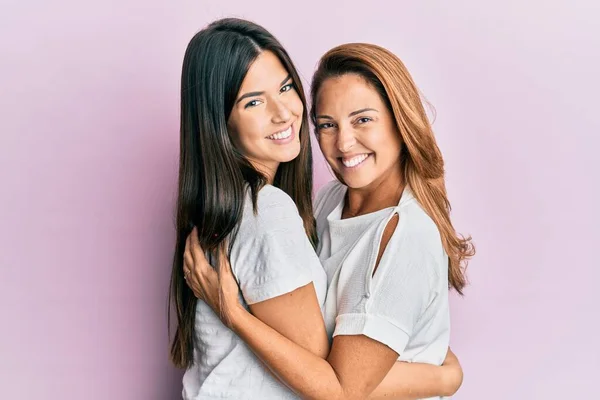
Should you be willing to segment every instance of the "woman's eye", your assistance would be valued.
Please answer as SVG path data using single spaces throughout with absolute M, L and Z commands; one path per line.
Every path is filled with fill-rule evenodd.
M 326 129 L 333 127 L 333 124 L 331 123 L 322 123 L 324 124 L 319 124 L 318 127 L 319 130 Z
M 280 89 L 280 93 L 287 92 L 293 89 L 294 88 L 293 83 L 290 83 L 285 85 Z
M 249 102 L 243 107 L 246 108 L 254 107 L 262 103 L 260 100 L 253 100 Z
M 357 123 L 361 124 L 365 124 L 364 123 L 372 121 L 372 119 L 368 117 L 362 117 L 357 120 Z

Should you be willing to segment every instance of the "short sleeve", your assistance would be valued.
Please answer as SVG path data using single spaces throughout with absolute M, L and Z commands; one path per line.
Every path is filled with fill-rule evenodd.
M 370 281 L 370 291 L 365 293 L 366 298 L 362 306 L 355 309 L 356 312 L 340 314 L 336 319 L 336 327 L 333 335 L 364 335 L 386 345 L 399 354 L 403 353 L 414 331 L 415 326 L 436 294 L 432 289 L 432 276 L 430 272 L 432 265 L 437 260 L 425 253 L 411 249 L 411 245 L 406 243 L 399 244 L 395 232 L 384 253 L 374 277 Z
M 257 214 L 253 213 L 251 205 L 245 208 L 243 220 L 232 250 L 232 269 L 240 285 L 241 291 L 247 304 L 252 304 L 285 294 L 312 282 L 311 265 L 319 261 L 304 229 L 302 220 L 292 199 L 282 191 L 267 185 L 259 192 Z

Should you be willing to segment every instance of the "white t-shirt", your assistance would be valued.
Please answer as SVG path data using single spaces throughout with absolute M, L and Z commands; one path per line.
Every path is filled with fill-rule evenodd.
M 398 206 L 351 218 L 341 219 L 347 187 L 334 180 L 321 189 L 315 202 L 315 214 L 320 242 L 317 252 L 328 277 L 328 286 L 324 314 L 327 330 L 330 337 L 341 335 L 364 335 L 384 344 L 400 354 L 399 360 L 441 365 L 446 355 L 449 342 L 450 326 L 448 294 L 448 257 L 443 248 L 439 232 L 434 222 L 424 211 L 413 195 L 409 187 L 405 189 Z M 398 224 L 385 250 L 374 276 L 373 271 L 378 254 L 379 246 L 384 229 L 395 214 L 399 215 Z
M 325 298 L 327 277 L 307 236 L 296 206 L 292 199 L 283 191 L 267 184 L 258 194 L 257 215 L 253 213 L 250 192 L 246 197 L 243 214 L 238 233 L 230 255 L 232 269 L 240 285 L 241 293 L 247 304 L 257 303 L 292 291 L 313 281 L 321 307 Z M 198 301 L 194 329 L 197 346 L 194 350 L 194 365 L 184 373 L 182 395 L 185 400 L 224 399 L 297 399 L 296 395 L 272 376 L 243 341 L 222 323 L 214 312 L 202 301 Z

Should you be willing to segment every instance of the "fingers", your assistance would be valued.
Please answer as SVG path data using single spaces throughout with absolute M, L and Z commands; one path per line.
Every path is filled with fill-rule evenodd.
M 191 251 L 191 247 L 190 240 L 189 235 L 186 241 L 186 244 L 184 252 L 184 270 L 185 268 L 187 263 L 187 268 L 189 269 L 194 264 L 194 260 L 193 255 Z
M 198 236 L 197 228 L 194 227 L 186 239 L 186 244 L 185 248 L 187 253 L 188 251 L 191 257 L 191 262 L 189 263 L 193 265 L 200 261 L 204 258 L 204 252 L 200 244 Z
M 184 259 L 183 270 L 183 274 L 185 281 L 189 284 L 193 274 L 192 273 L 192 268 L 190 264 L 186 261 Z
M 192 264 L 195 262 L 193 248 L 193 244 L 192 240 L 193 230 L 192 233 L 189 234 L 186 239 L 186 252 L 189 252 L 191 257 L 192 257 Z
M 191 251 L 191 242 L 189 234 L 186 240 L 186 244 L 183 257 L 183 268 L 184 278 L 187 282 L 188 281 L 194 262 L 193 255 Z
M 194 273 L 195 261 L 193 251 L 192 235 L 190 234 L 186 239 L 186 244 L 184 252 L 183 263 L 182 267 L 183 271 L 184 279 L 188 287 L 193 291 L 194 295 L 198 298 L 203 299 L 203 294 L 200 289 L 200 287 Z
M 187 237 L 184 254 L 184 275 L 188 280 L 193 273 L 198 264 L 205 258 L 200 245 L 198 238 L 197 232 L 197 228 L 195 226 Z
M 204 293 L 200 284 L 197 276 L 194 272 L 193 265 L 185 263 L 184 266 L 184 278 L 187 285 L 192 291 L 197 298 L 201 299 L 205 299 Z
M 190 235 L 191 248 L 195 266 L 197 266 L 202 262 L 206 262 L 206 259 L 204 255 L 204 251 L 201 246 L 199 241 L 197 229 L 194 227 Z
M 197 228 L 194 227 L 186 239 L 183 261 L 183 272 L 187 286 L 191 289 L 196 297 L 205 301 L 215 310 L 219 310 L 220 282 L 219 275 L 215 269 L 210 265 L 205 255 L 199 240 Z M 231 267 L 228 260 L 226 246 L 223 244 L 218 246 L 220 266 L 225 273 L 232 276 Z M 233 277 L 227 280 L 234 282 L 229 285 L 234 285 L 237 293 L 237 283 Z

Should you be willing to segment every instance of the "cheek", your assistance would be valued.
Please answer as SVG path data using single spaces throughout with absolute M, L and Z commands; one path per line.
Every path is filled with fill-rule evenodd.
M 373 132 L 372 134 L 368 135 L 370 145 L 373 150 L 379 153 L 384 154 L 399 154 L 400 150 L 400 143 L 401 143 L 399 135 L 393 130 L 384 129 L 377 132 Z
M 325 158 L 330 158 L 334 157 L 335 151 L 335 141 L 331 139 L 333 138 L 331 136 L 323 135 L 319 135 L 318 138 L 318 143 L 321 150 Z
M 261 138 L 264 136 L 268 122 L 260 115 L 252 115 L 242 121 L 241 122 L 242 131 L 241 131 L 244 136 L 244 141 L 251 142 Z
M 399 160 L 401 147 L 400 144 L 400 139 L 396 136 L 388 136 L 390 137 L 381 138 L 380 142 L 378 146 L 379 161 L 385 164 L 394 164 Z
M 237 148 L 244 154 L 252 154 L 256 149 L 256 142 L 263 137 L 263 133 L 264 127 L 258 118 L 241 118 L 236 121 L 237 128 L 233 131 L 236 132 L 232 136 L 233 141 Z

